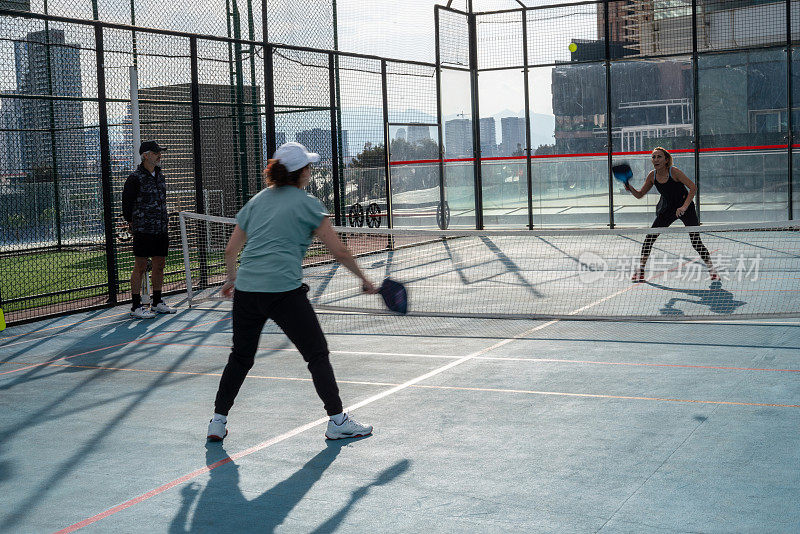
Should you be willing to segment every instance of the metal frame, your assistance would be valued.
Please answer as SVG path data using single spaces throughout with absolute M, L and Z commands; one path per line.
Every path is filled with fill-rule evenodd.
M 387 61 L 384 58 L 381 62 L 381 83 L 382 95 L 383 117 L 384 153 L 384 164 L 387 212 L 387 224 L 388 228 L 393 228 L 392 205 L 391 169 L 390 160 L 391 147 L 389 125 L 388 102 Z
M 100 128 L 100 143 L 102 195 L 105 208 L 103 212 L 105 235 L 106 265 L 109 297 L 108 302 L 112 305 L 116 305 L 119 286 L 116 256 L 116 249 L 114 245 L 114 239 L 115 235 L 113 223 L 112 210 L 108 208 L 113 205 L 112 200 L 112 183 L 110 157 L 109 136 L 107 112 L 105 79 L 104 56 L 103 27 L 98 23 L 94 24 L 97 79 L 98 109 Z

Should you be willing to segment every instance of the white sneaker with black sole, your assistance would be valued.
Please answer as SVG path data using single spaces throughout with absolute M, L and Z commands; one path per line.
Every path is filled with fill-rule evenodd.
M 150 309 L 158 313 L 163 314 L 172 314 L 176 313 L 176 309 L 169 306 L 164 302 L 162 301 Z
M 152 311 L 144 306 L 141 306 L 130 312 L 130 316 L 133 318 L 142 319 L 152 319 L 156 317 L 156 313 Z
M 216 442 L 221 441 L 227 436 L 228 432 L 226 428 L 226 422 L 218 420 L 212 419 L 209 424 L 208 428 L 207 439 L 210 441 L 214 441 Z
M 334 440 L 367 436 L 371 434 L 374 426 L 361 424 L 346 414 L 345 419 L 339 426 L 333 420 L 329 420 L 325 436 L 327 439 Z

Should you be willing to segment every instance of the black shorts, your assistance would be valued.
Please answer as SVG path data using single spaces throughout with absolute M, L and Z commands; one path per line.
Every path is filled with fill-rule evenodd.
M 133 252 L 135 257 L 142 257 L 146 258 L 159 257 L 166 257 L 169 249 L 169 239 L 167 233 L 155 234 L 150 234 L 133 232 Z
M 668 211 L 658 214 L 651 228 L 657 228 L 668 227 L 680 217 L 676 217 L 675 209 L 669 209 Z M 692 202 L 682 216 L 679 219 L 687 226 L 699 226 L 699 221 L 694 202 Z

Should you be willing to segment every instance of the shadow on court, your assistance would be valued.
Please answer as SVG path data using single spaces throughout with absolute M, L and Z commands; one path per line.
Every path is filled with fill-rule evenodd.
M 170 534 L 212 532 L 272 532 L 283 523 L 292 511 L 332 464 L 344 446 L 370 437 L 325 442 L 327 447 L 305 463 L 297 472 L 253 499 L 247 499 L 240 487 L 240 467 L 233 461 L 211 470 L 209 482 L 203 490 L 197 483 L 189 483 L 181 489 L 181 505 L 169 528 Z M 389 483 L 409 469 L 409 460 L 401 460 L 379 474 L 373 481 L 352 491 L 349 501 L 335 514 L 312 532 L 332 532 L 340 525 L 355 504 L 369 493 L 370 488 Z M 227 457 L 227 453 L 221 443 L 206 443 L 206 463 L 210 465 Z
M 734 299 L 732 292 L 722 289 L 722 283 L 718 281 L 712 282 L 709 289 L 705 290 L 693 290 L 673 288 L 648 281 L 645 283 L 655 288 L 687 295 L 689 297 L 697 297 L 695 299 L 676 297 L 670 298 L 663 307 L 659 310 L 662 315 L 667 316 L 678 317 L 684 315 L 686 312 L 675 306 L 680 302 L 699 305 L 708 307 L 711 312 L 718 314 L 730 314 L 734 313 L 736 309 L 748 303 L 747 302 Z

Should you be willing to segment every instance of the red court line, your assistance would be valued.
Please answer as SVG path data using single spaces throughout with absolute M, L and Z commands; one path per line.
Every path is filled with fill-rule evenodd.
M 55 359 L 4 372 L 0 372 L 0 376 L 14 373 L 37 367 L 51 364 L 55 362 L 62 361 L 76 357 L 101 351 L 138 342 L 173 333 L 189 330 L 194 328 L 224 321 L 231 320 L 230 316 L 225 318 L 194 325 L 181 329 L 158 333 L 144 338 L 138 339 L 103 347 L 81 353 Z
M 0 337 L 0 341 L 10 340 L 19 337 L 28 336 L 33 334 L 50 330 L 68 327 L 93 321 L 115 317 L 128 314 L 128 312 L 124 312 L 119 314 L 107 315 L 101 317 L 97 317 L 71 323 L 35 330 L 21 334 Z M 0 345 L 1 348 L 6 345 Z
M 631 362 L 618 362 L 583 360 L 554 359 L 550 358 L 533 358 L 497 357 L 479 356 L 474 360 L 489 361 L 525 361 L 546 363 L 550 362 L 557 363 L 632 366 L 655 367 L 686 368 L 749 371 L 761 371 L 800 372 L 800 369 L 784 369 L 754 368 L 681 364 L 662 364 Z M 230 349 L 229 345 L 196 344 L 186 343 L 164 343 L 143 341 L 141 344 L 186 346 L 200 348 L 217 348 Z M 259 347 L 257 352 L 299 352 L 295 349 Z M 378 356 L 384 355 L 392 357 L 392 353 L 376 353 L 372 354 Z M 346 353 L 350 351 L 343 351 L 331 350 L 331 354 Z M 462 356 L 443 355 L 443 357 L 456 359 Z M 607 343 L 617 343 L 620 341 L 608 340 Z
M 232 455 L 198 469 L 181 477 L 126 502 L 58 531 L 56 534 L 64 534 L 72 532 L 89 525 L 97 521 L 152 497 L 170 489 L 175 486 L 192 479 L 211 470 L 226 464 L 232 462 L 237 455 Z

